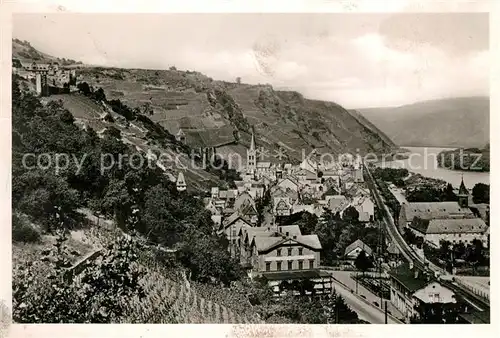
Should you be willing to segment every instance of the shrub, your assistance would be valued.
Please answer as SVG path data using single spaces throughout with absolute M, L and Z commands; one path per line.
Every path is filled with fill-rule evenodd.
M 22 323 L 102 323 L 119 322 L 130 315 L 131 303 L 136 302 L 145 296 L 143 287 L 140 283 L 144 273 L 135 263 L 138 257 L 139 250 L 134 241 L 123 237 L 99 253 L 97 260 L 84 262 L 83 269 L 77 278 L 68 278 L 68 268 L 71 264 L 69 259 L 71 255 L 65 244 L 67 236 L 60 232 L 53 249 L 43 253 L 42 261 L 50 262 L 52 266 L 50 273 L 44 278 L 35 278 L 34 263 L 27 266 L 17 266 L 13 274 L 13 320 Z
M 15 214 L 12 217 L 12 237 L 13 241 L 18 242 L 36 242 L 40 241 L 41 236 L 39 232 L 31 225 L 24 219 Z

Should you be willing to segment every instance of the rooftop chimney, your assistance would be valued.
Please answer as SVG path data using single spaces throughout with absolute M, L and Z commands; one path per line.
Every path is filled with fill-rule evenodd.
M 419 270 L 417 269 L 415 269 L 414 274 L 414 278 L 417 279 L 418 279 L 419 275 Z

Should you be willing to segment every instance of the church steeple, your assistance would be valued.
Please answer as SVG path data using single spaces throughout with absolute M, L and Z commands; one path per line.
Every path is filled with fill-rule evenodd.
M 254 132 L 252 128 L 252 134 L 250 146 L 250 150 L 253 150 L 251 151 L 255 150 L 255 141 Z
M 254 174 L 256 169 L 256 161 L 257 161 L 256 157 L 255 140 L 254 131 L 252 127 L 252 133 L 250 147 L 247 151 L 247 172 L 251 174 Z
M 460 206 L 460 207 L 465 208 L 469 207 L 468 206 L 469 193 L 464 183 L 463 178 L 463 174 L 462 176 L 461 183 L 459 188 L 458 197 L 458 202 Z

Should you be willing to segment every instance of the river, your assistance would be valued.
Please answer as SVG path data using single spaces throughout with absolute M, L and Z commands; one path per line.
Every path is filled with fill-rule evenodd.
M 401 147 L 407 149 L 410 151 L 408 159 L 382 162 L 378 164 L 383 167 L 400 168 L 405 168 L 412 172 L 420 174 L 424 176 L 443 180 L 450 183 L 455 187 L 459 187 L 463 174 L 463 179 L 466 186 L 470 191 L 476 183 L 490 184 L 490 177 L 489 172 L 483 172 L 461 171 L 447 169 L 438 167 L 436 158 L 437 160 L 438 153 L 444 150 L 452 150 L 452 148 L 417 147 L 405 147 Z

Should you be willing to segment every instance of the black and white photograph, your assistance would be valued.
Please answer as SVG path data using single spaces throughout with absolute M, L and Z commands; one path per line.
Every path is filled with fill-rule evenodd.
M 11 14 L 11 167 L 10 172 L 12 267 L 12 304 L 10 315 L 14 324 L 352 324 L 490 324 L 490 60 L 490 14 L 486 11 L 359 11 L 331 13 L 79 13 L 62 10 Z

